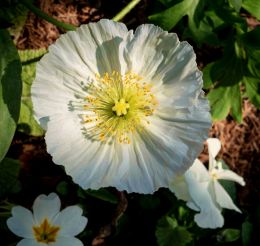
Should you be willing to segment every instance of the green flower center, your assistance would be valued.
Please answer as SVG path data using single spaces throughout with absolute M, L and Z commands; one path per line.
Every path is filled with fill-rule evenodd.
M 131 72 L 122 75 L 115 71 L 111 74 L 106 73 L 102 76 L 96 74 L 96 78 L 87 89 L 89 95 L 84 100 L 84 109 L 87 113 L 83 115 L 83 122 L 85 125 L 85 129 L 87 136 L 99 141 L 110 140 L 116 138 L 121 143 L 131 143 L 131 136 L 137 131 L 141 131 L 145 125 L 150 123 L 147 117 L 152 115 L 158 104 L 156 99 L 151 90 L 151 86 L 144 81 L 141 77 Z

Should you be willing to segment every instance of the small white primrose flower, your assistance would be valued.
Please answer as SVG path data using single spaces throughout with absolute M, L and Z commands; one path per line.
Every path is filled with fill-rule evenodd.
M 7 227 L 15 234 L 24 238 L 16 246 L 35 246 L 39 245 L 42 246 L 46 245 L 51 246 L 83 246 L 83 243 L 79 239 L 75 238 L 76 235 L 83 231 L 87 223 L 87 218 L 82 216 L 82 209 L 77 206 L 70 206 L 61 211 L 60 210 L 61 203 L 59 197 L 54 193 L 52 193 L 47 196 L 43 195 L 38 196 L 34 202 L 33 207 L 33 213 L 29 210 L 20 206 L 15 206 L 12 210 L 12 217 L 7 220 Z
M 135 32 L 129 31 L 123 23 L 119 23 L 104 19 L 96 23 L 83 25 L 75 31 L 69 32 L 61 36 L 56 43 L 49 47 L 49 53 L 44 56 L 37 66 L 36 77 L 32 87 L 32 98 L 36 117 L 41 125 L 47 130 L 45 138 L 48 152 L 52 155 L 54 162 L 65 166 L 66 173 L 73 177 L 73 181 L 85 189 L 89 188 L 94 189 L 111 186 L 130 192 L 151 193 L 161 187 L 169 187 L 172 177 L 178 174 L 183 174 L 191 165 L 202 148 L 203 141 L 207 138 L 208 131 L 211 125 L 208 102 L 203 96 L 202 87 L 202 75 L 197 67 L 195 54 L 191 46 L 186 42 L 180 42 L 176 34 L 167 32 L 158 27 L 148 24 L 139 26 Z
M 201 228 L 213 228 L 222 227 L 224 223 L 224 219 L 221 213 L 222 208 L 232 209 L 238 212 L 241 212 L 233 202 L 229 195 L 218 181 L 219 180 L 227 180 L 234 181 L 243 186 L 245 183 L 242 177 L 230 170 L 223 169 L 221 162 L 216 161 L 215 158 L 221 148 L 221 144 L 219 140 L 214 138 L 210 138 L 207 140 L 209 153 L 209 169 L 207 170 L 203 163 L 200 160 L 196 159 L 191 167 L 186 172 L 184 175 L 174 179 L 170 187 L 171 191 L 173 191 L 178 198 L 187 201 L 187 206 L 196 211 L 201 213 L 196 214 L 194 220 Z

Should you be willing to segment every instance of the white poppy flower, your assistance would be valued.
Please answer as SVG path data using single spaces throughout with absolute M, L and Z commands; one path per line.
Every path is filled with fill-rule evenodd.
M 161 187 L 168 187 L 173 176 L 185 172 L 190 166 L 202 148 L 202 143 L 206 139 L 211 122 L 210 118 L 208 102 L 203 96 L 202 87 L 202 74 L 197 68 L 195 54 L 191 46 L 186 42 L 180 42 L 176 34 L 167 32 L 158 27 L 148 24 L 139 26 L 135 32 L 127 30 L 126 25 L 108 20 L 101 21 L 82 26 L 75 31 L 69 32 L 61 36 L 54 45 L 49 46 L 49 53 L 44 56 L 37 66 L 36 77 L 32 87 L 32 98 L 36 117 L 42 126 L 47 130 L 46 137 L 47 151 L 52 155 L 54 163 L 64 165 L 67 173 L 72 176 L 73 181 L 85 189 L 89 188 L 94 189 L 111 186 L 130 192 L 151 193 Z
M 195 215 L 194 221 L 202 228 L 213 228 L 222 227 L 224 223 L 224 219 L 221 213 L 222 208 L 232 209 L 239 212 L 241 211 L 237 208 L 228 194 L 218 181 L 219 179 L 235 181 L 242 185 L 245 185 L 244 179 L 232 171 L 223 169 L 220 162 L 216 161 L 215 158 L 221 147 L 220 141 L 217 139 L 210 138 L 207 140 L 209 152 L 209 168 L 208 170 L 200 160 L 196 159 L 192 166 L 187 171 L 184 175 L 174 179 L 170 187 L 171 191 L 173 191 L 178 198 L 187 201 L 187 206 L 196 211 L 201 212 Z
M 33 207 L 33 213 L 29 210 L 20 206 L 15 206 L 12 210 L 12 217 L 7 220 L 7 227 L 15 234 L 24 238 L 16 246 L 35 246 L 39 245 L 44 246 L 44 245 L 53 246 L 83 246 L 82 242 L 74 236 L 83 231 L 87 223 L 87 218 L 82 216 L 82 209 L 77 206 L 70 206 L 61 211 L 60 210 L 61 203 L 59 197 L 54 193 L 52 193 L 47 196 L 43 195 L 38 196 L 34 202 Z

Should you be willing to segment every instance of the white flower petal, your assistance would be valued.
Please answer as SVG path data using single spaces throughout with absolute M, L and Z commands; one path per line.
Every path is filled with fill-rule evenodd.
M 19 206 L 16 206 L 12 208 L 12 217 L 7 220 L 7 225 L 10 230 L 15 234 L 21 237 L 29 238 L 33 238 L 33 232 L 32 227 L 34 223 L 33 217 L 31 211 L 23 207 Z
M 219 171 L 216 171 L 218 179 L 227 180 L 233 181 L 238 183 L 243 186 L 245 185 L 245 181 L 244 181 L 243 177 L 240 176 L 234 172 L 230 170 L 223 169 Z
M 221 148 L 221 141 L 220 143 L 219 139 L 215 138 L 208 138 L 207 140 L 209 156 L 209 171 L 210 171 L 215 167 L 216 163 L 215 158 L 219 152 Z
M 216 201 L 220 207 L 234 210 L 241 213 L 241 211 L 234 203 L 229 195 L 226 191 L 219 183 L 220 182 L 214 181 L 214 186 Z
M 185 176 L 176 176 L 176 178 L 173 178 L 173 180 L 171 184 L 170 185 L 169 189 L 174 193 L 177 198 L 186 201 L 190 201 L 193 199 L 190 196 L 187 183 L 186 184 Z
M 43 194 L 38 196 L 35 200 L 33 206 L 33 212 L 35 223 L 39 225 L 40 224 L 42 223 L 44 219 L 48 219 L 50 221 L 59 213 L 61 204 L 59 197 L 55 193 L 51 193 L 47 196 Z
M 198 159 L 195 159 L 194 163 L 193 164 L 189 169 L 187 172 L 192 172 L 193 175 L 198 182 L 210 182 L 210 178 L 209 173 L 207 169 L 203 163 Z
M 61 238 L 57 238 L 56 242 L 51 244 L 51 246 L 84 246 L 82 242 L 78 239 L 73 237 L 59 237 Z
M 221 227 L 223 227 L 224 223 L 224 219 L 219 209 L 218 209 L 214 206 L 213 206 L 208 210 L 202 210 L 198 215 L 197 213 L 194 217 L 194 220 L 200 228 L 209 228 L 213 229 Z
M 35 239 L 24 239 L 20 241 L 17 245 L 18 246 L 39 246 L 48 245 L 46 244 L 38 243 Z
M 188 207 L 193 210 L 199 212 L 200 212 L 200 208 L 192 201 L 190 201 L 186 203 L 187 207 Z
M 89 139 L 83 135 L 80 124 L 77 120 L 70 117 L 57 117 L 48 122 L 48 130 L 45 137 L 48 152 L 53 156 L 53 161 L 57 164 L 64 164 L 67 174 L 72 176 L 74 182 L 78 184 L 83 188 L 99 189 L 100 187 L 117 186 L 121 177 L 125 174 L 126 170 L 125 166 L 129 166 L 126 155 L 127 151 L 122 154 L 124 148 L 129 148 L 123 145 L 116 148 L 123 148 L 118 151 L 114 150 L 115 146 L 102 143 L 102 142 Z M 74 152 L 70 152 L 73 148 Z
M 194 176 L 192 172 L 188 171 L 185 175 L 189 190 L 190 195 L 195 205 L 199 208 L 200 212 L 200 213 L 195 215 L 194 219 L 195 221 L 198 225 L 199 226 L 203 228 L 213 228 L 222 227 L 224 222 L 223 218 L 220 211 L 219 210 L 215 205 L 209 192 L 208 191 L 208 182 L 202 182 L 204 183 L 198 182 L 198 181 Z
M 147 24 L 146 25 L 142 25 L 137 28 L 131 41 L 127 45 L 127 50 L 129 57 L 129 61 L 127 62 L 131 64 L 130 70 L 140 75 L 145 77 L 146 79 L 150 79 L 155 83 L 159 80 L 154 77 L 158 72 L 163 73 L 165 68 L 169 65 L 169 59 L 175 51 L 179 44 L 178 38 L 176 34 L 170 34 L 164 31 L 160 28 L 156 26 Z
M 85 227 L 87 223 L 87 218 L 82 216 L 82 212 L 83 212 L 81 208 L 77 206 L 70 206 L 65 208 L 65 209 L 61 211 L 53 223 L 60 226 L 59 236 L 75 236 L 84 230 Z

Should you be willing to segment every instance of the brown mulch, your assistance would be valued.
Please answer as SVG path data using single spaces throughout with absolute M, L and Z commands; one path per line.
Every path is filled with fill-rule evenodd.
M 87 23 L 91 21 L 96 21 L 103 17 L 103 14 L 92 4 L 88 1 L 78 0 L 74 1 L 68 0 L 63 1 L 47 0 L 39 0 L 35 3 L 42 11 L 54 18 L 65 23 L 70 24 L 76 26 Z M 16 44 L 18 49 L 33 49 L 46 48 L 56 40 L 64 31 L 58 28 L 54 25 L 40 18 L 34 14 L 30 12 L 29 14 L 23 30 Z

